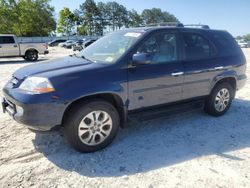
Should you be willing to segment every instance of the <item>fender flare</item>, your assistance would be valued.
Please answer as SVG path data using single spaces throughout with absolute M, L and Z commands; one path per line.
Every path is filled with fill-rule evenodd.
M 238 77 L 236 71 L 232 70 L 224 72 L 220 74 L 219 74 L 215 77 L 214 78 L 211 82 L 209 90 L 211 91 L 208 93 L 211 93 L 213 89 L 216 85 L 217 84 L 223 80 L 226 79 L 234 79 L 236 84 L 236 85 L 235 85 L 237 89 L 237 77 Z

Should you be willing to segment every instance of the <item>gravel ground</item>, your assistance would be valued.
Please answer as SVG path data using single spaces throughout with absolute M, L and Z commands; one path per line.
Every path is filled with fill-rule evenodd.
M 200 187 L 250 187 L 250 85 L 248 80 L 246 87 L 238 93 L 231 108 L 225 116 L 217 118 L 211 117 L 200 111 L 193 111 L 166 118 L 162 118 L 141 122 L 133 121 L 129 123 L 127 128 L 121 131 L 111 146 L 99 152 L 88 154 L 81 154 L 73 150 L 64 139 L 60 132 L 40 133 L 35 134 L 22 125 L 15 122 L 7 115 L 0 113 L 0 187 L 120 187 Z M 16 69 L 29 64 L 21 59 L 0 59 L 0 89 Z M 73 52 L 66 50 L 52 48 L 50 54 L 42 57 L 41 61 L 68 55 Z M 243 49 L 249 63 L 250 61 L 250 49 Z M 250 78 L 250 67 L 247 72 Z

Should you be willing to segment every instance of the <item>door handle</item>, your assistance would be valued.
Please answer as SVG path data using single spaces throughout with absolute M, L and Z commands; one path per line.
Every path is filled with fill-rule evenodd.
M 3 47 L 1 46 L 0 46 L 1 49 Z
M 17 45 L 12 46 L 15 47 L 17 47 Z
M 175 76 L 179 76 L 184 74 L 184 72 L 175 72 L 177 73 L 173 73 L 170 75 Z
M 214 68 L 216 70 L 221 70 L 225 67 L 219 66 Z

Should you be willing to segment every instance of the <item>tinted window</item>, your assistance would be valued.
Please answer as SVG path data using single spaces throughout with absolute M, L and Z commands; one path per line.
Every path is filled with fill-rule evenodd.
M 4 37 L 0 37 L 0 43 L 3 44 L 8 44 L 15 43 L 14 38 L 11 36 L 2 36 Z
M 159 33 L 154 35 L 149 38 L 141 45 L 137 51 L 137 53 L 146 53 L 151 54 L 152 58 L 152 63 L 156 64 L 160 63 L 164 63 L 172 61 L 177 60 L 177 47 L 176 36 L 175 34 L 167 33 Z
M 218 50 L 220 55 L 231 55 L 237 53 L 239 49 L 237 44 L 233 37 L 229 34 L 225 32 L 214 32 L 210 34 L 212 39 Z
M 184 33 L 183 35 L 184 43 L 184 47 L 186 58 L 187 59 L 202 59 L 207 58 L 211 56 L 211 48 L 208 41 L 202 36 L 198 34 Z

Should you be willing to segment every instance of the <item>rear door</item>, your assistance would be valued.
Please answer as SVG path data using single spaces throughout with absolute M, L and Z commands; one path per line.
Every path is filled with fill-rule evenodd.
M 208 95 L 210 91 L 210 84 L 212 83 L 212 79 L 223 71 L 223 68 L 217 58 L 215 58 L 216 53 L 217 53 L 215 48 L 211 42 L 210 42 L 206 36 L 198 32 L 197 33 L 193 32 L 182 32 L 184 61 L 183 60 L 184 66 L 184 71 L 185 77 L 184 75 L 183 94 L 183 99 L 187 99 L 197 97 Z
M 159 32 L 152 35 L 144 40 L 139 47 L 135 52 L 135 54 L 147 54 L 152 57 L 150 64 L 140 65 L 134 66 L 130 65 L 128 72 L 128 78 L 129 82 L 128 86 L 129 92 L 129 110 L 137 109 L 141 108 L 168 103 L 182 99 L 183 69 L 183 63 L 179 59 L 179 51 L 178 44 L 179 38 L 177 33 L 171 32 Z
M 13 36 L 1 36 L 1 44 L 0 44 L 2 48 L 1 47 L 3 54 L 3 56 L 7 57 L 8 56 L 19 56 L 19 46 L 16 42 L 15 44 L 15 40 Z

